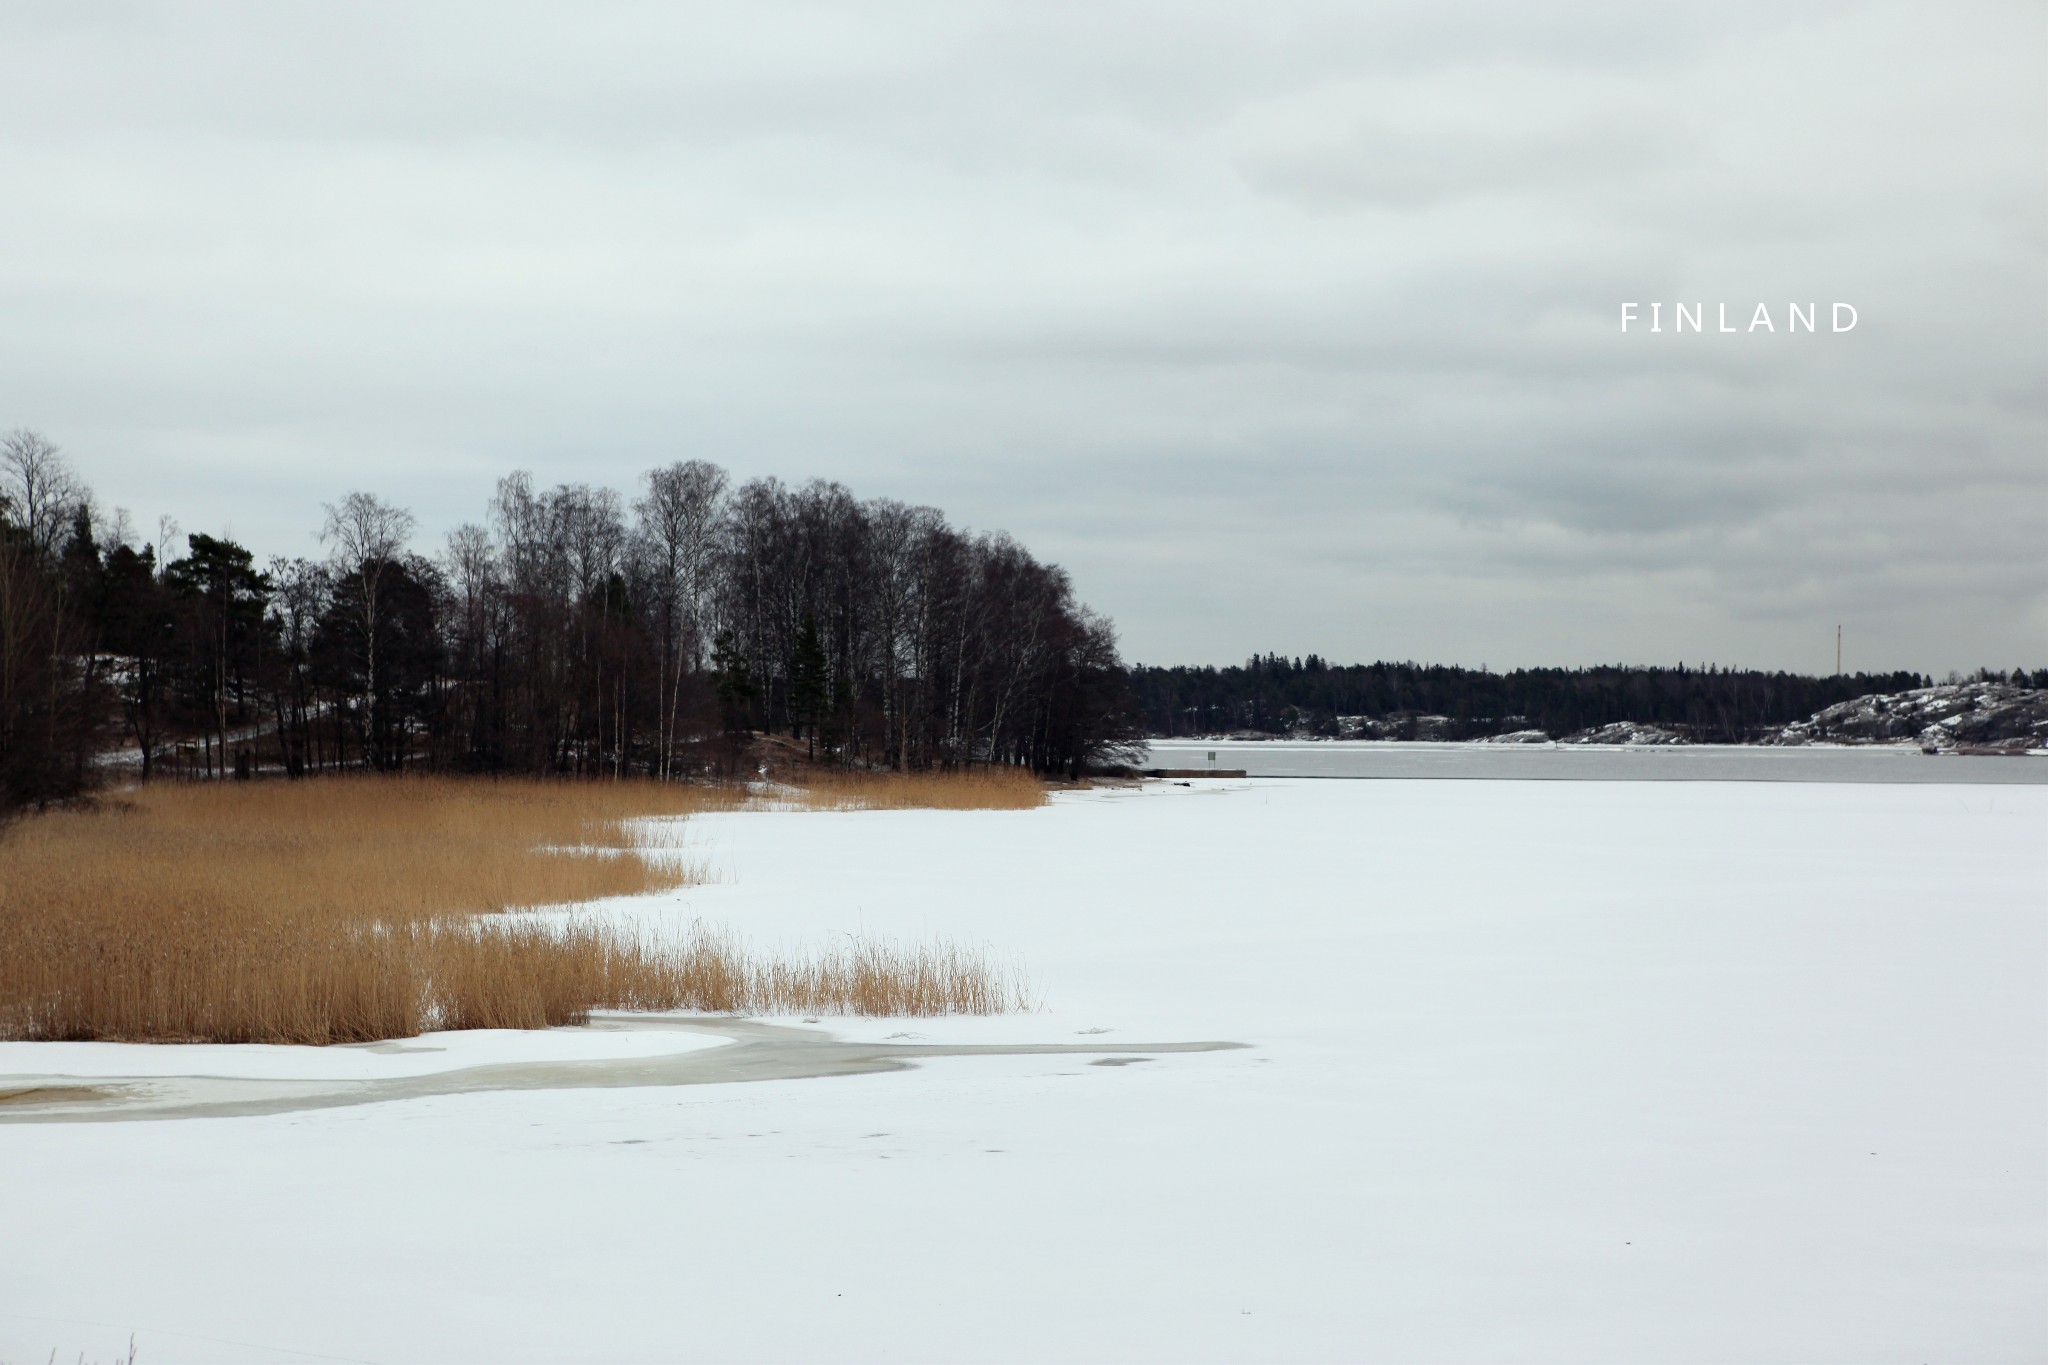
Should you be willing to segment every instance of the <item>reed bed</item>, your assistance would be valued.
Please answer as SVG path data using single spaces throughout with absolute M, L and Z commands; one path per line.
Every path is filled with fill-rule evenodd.
M 856 939 L 822 951 L 761 956 L 723 931 L 697 923 L 678 939 L 636 938 L 610 927 L 580 924 L 569 927 L 568 934 L 589 940 L 609 967 L 600 1006 L 618 1009 L 693 1009 L 714 1012 L 928 1016 L 950 1014 L 992 1014 L 1031 1008 L 1031 996 L 1020 974 L 995 965 L 984 955 L 941 942 L 901 945 L 879 939 Z
M 703 927 L 669 940 L 638 937 L 599 921 L 492 917 L 494 912 L 653 892 L 701 881 L 701 871 L 669 850 L 675 825 L 635 825 L 635 820 L 747 805 L 748 795 L 731 788 L 631 783 L 338 778 L 302 782 L 151 786 L 96 810 L 39 814 L 0 830 L 0 1039 L 342 1043 L 410 1036 L 432 1028 L 543 1027 L 581 1021 L 594 1008 L 874 1014 L 988 1013 L 1025 1004 L 1024 987 L 976 955 L 949 947 L 860 944 L 810 957 L 763 959 Z M 834 809 L 917 804 L 903 791 L 872 799 L 806 788 L 796 804 Z M 916 778 L 934 805 L 960 805 L 947 779 Z

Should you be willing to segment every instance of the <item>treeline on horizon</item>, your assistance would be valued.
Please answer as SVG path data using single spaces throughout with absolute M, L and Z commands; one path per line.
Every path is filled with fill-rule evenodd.
M 1862 673 L 1823 677 L 1709 666 L 1534 668 L 1498 673 L 1452 666 L 1384 662 L 1340 667 L 1311 654 L 1293 660 L 1271 653 L 1228 668 L 1133 666 L 1132 679 L 1147 730 L 1155 737 L 1201 736 L 1235 732 L 1304 733 L 1335 737 L 1349 732 L 1339 717 L 1392 722 L 1392 737 L 1416 738 L 1423 717 L 1444 716 L 1450 724 L 1431 728 L 1447 739 L 1467 739 L 1540 728 L 1555 738 L 1621 721 L 1661 726 L 1705 741 L 1742 742 L 1857 696 L 1930 686 L 1934 680 L 1912 672 Z M 2048 670 L 1979 674 L 1983 678 L 2038 686 L 2048 681 Z
M 856 498 L 837 483 L 743 482 L 700 460 L 647 472 L 634 499 L 581 483 L 540 490 L 524 472 L 500 480 L 484 521 L 459 527 L 435 556 L 412 551 L 413 517 L 369 492 L 326 507 L 323 559 L 256 557 L 230 538 L 194 532 L 175 556 L 108 518 L 53 444 L 20 429 L 0 438 L 0 804 L 58 799 L 90 786 L 96 754 L 125 738 L 144 777 L 368 770 L 683 777 L 734 764 L 755 732 L 786 731 L 820 759 L 908 770 L 989 762 L 1071 773 L 1130 755 L 1140 730 L 1110 622 L 1077 602 L 1068 575 L 1002 534 L 969 535 L 931 508 Z

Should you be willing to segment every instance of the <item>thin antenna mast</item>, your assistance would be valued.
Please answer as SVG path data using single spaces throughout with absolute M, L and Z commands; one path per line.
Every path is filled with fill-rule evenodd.
M 1842 627 L 1838 623 L 1837 634 L 1837 656 L 1835 673 L 1837 677 L 1841 676 L 1842 670 Z

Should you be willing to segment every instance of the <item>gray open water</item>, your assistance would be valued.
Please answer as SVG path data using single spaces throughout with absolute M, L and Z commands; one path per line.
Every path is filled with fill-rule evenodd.
M 1584 746 L 1529 746 L 1385 742 L 1213 741 L 1154 741 L 1144 766 L 1161 768 L 1243 770 L 1250 776 L 1376 779 L 1453 779 L 2025 784 L 2048 783 L 2048 756 L 1927 755 L 1912 747 Z

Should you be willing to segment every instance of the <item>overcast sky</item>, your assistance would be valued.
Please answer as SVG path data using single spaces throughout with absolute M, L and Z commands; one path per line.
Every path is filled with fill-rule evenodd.
M 1233 662 L 1254 651 L 1486 664 L 1698 661 L 1828 671 L 1840 622 L 1851 669 L 2048 665 L 2048 7 L 2013 5 L 1046 4 L 129 6 L 11 2 L 0 13 L 0 426 L 38 429 L 151 539 L 159 513 L 269 553 L 316 554 L 320 504 L 361 487 L 415 510 L 428 553 L 513 469 L 632 490 L 642 469 L 682 457 L 931 505 L 1063 564 L 1141 662 Z M 1767 303 L 1778 330 L 1673 334 L 1671 303 L 1726 304 L 1734 326 Z M 1664 333 L 1620 329 L 1621 303 L 1663 301 Z M 1821 333 L 1786 335 L 1786 302 L 1818 303 Z M 1834 301 L 1858 310 L 1853 332 L 1826 331 Z

